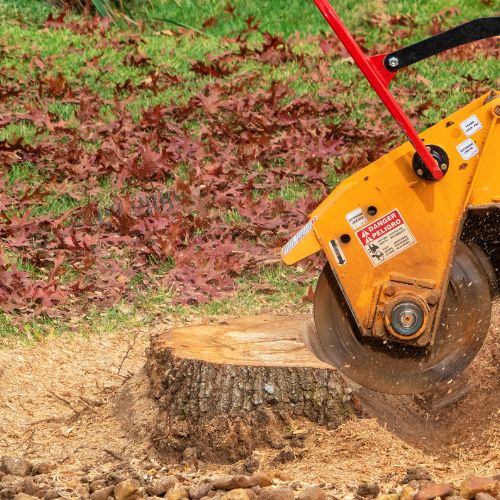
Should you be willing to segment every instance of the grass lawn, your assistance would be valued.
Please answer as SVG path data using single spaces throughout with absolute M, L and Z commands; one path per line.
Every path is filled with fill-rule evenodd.
M 117 92 L 137 125 L 142 121 L 144 111 L 159 105 L 184 105 L 214 85 L 235 85 L 252 74 L 251 83 L 238 94 L 241 98 L 259 88 L 268 89 L 279 83 L 289 87 L 294 99 L 307 98 L 323 103 L 323 91 L 328 88 L 343 111 L 317 119 L 341 132 L 346 125 L 360 129 L 371 125 L 374 94 L 349 60 L 333 52 L 327 60 L 318 43 L 330 30 L 311 0 L 263 0 L 255 2 L 216 0 L 153 0 L 132 4 L 131 12 L 138 25 L 127 27 L 119 23 L 103 35 L 99 30 L 51 29 L 43 25 L 51 12 L 56 18 L 60 11 L 48 2 L 24 0 L 1 0 L 0 9 L 1 86 L 22 91 L 2 98 L 4 110 L 21 115 L 42 107 L 54 123 L 60 120 L 69 131 L 80 129 L 78 91 L 86 89 L 101 100 L 95 118 L 100 123 L 115 123 L 118 118 L 114 101 Z M 302 300 L 310 285 L 314 286 L 314 275 L 299 267 L 291 270 L 276 263 L 235 277 L 235 293 L 194 306 L 177 305 L 173 299 L 179 292 L 161 282 L 160 276 L 174 265 L 169 259 L 154 263 L 154 272 L 136 272 L 130 279 L 128 297 L 106 308 L 91 307 L 59 317 L 0 311 L 0 341 L 14 337 L 30 340 L 63 332 L 109 331 L 154 324 L 167 318 L 189 319 L 226 314 L 242 315 L 256 312 L 307 309 L 310 303 Z M 350 29 L 360 37 L 367 48 L 375 51 L 381 46 L 398 47 L 429 36 L 434 26 L 444 29 L 473 18 L 497 14 L 493 2 L 466 1 L 438 0 L 423 1 L 339 0 L 332 3 Z M 482 50 L 424 62 L 400 75 L 391 87 L 407 110 L 420 110 L 419 116 L 413 116 L 421 129 L 433 124 L 490 87 L 498 86 L 500 61 Z M 19 186 L 50 191 L 38 201 L 29 201 L 29 217 L 57 219 L 94 203 L 101 211 L 112 206 L 115 195 L 134 195 L 134 185 L 116 185 L 116 173 L 96 176 L 97 190 L 86 184 L 85 196 L 72 196 L 69 188 L 79 180 L 54 174 L 58 170 L 36 157 L 0 166 L 0 215 L 21 217 L 27 213 Z M 293 38 L 293 57 L 278 64 L 250 58 L 230 61 L 228 75 L 194 72 L 193 65 L 239 49 L 234 37 L 247 27 L 247 23 L 257 23 L 261 31 Z M 0 126 L 0 143 L 11 145 L 20 142 L 33 148 L 42 144 L 64 149 L 68 139 L 56 130 L 22 118 Z M 51 269 L 24 255 L 22 248 L 0 242 L 0 252 L 7 270 L 15 267 L 35 279 L 47 277 Z M 308 183 L 294 177 L 273 188 L 255 190 L 254 197 L 267 197 L 293 205 L 308 196 Z M 345 175 L 340 157 L 324 163 L 325 183 L 330 190 Z M 177 76 L 178 81 L 158 91 L 151 91 L 151 75 L 155 72 Z M 238 208 L 230 208 L 220 216 L 236 232 L 243 219 Z M 77 143 L 89 153 L 100 151 L 103 143 L 89 133 Z M 205 125 L 205 118 L 194 115 L 182 125 L 195 134 Z M 190 165 L 180 165 L 173 175 L 163 181 L 167 187 L 176 179 L 189 178 Z M 65 269 L 58 279 L 74 284 L 78 270 L 74 266 Z M 247 43 L 251 50 L 263 45 L 262 33 L 251 32 Z M 326 63 L 326 81 L 319 80 L 311 68 Z M 50 100 L 36 91 L 37 85 L 53 90 Z M 68 14 L 65 22 L 77 25 L 81 21 L 76 14 Z M 392 124 L 389 147 L 400 140 Z M 58 95 L 58 84 L 74 89 L 73 98 L 65 90 Z M 2 193 L 14 202 L 2 210 Z M 179 25 L 193 28 L 178 36 Z M 385 116 L 380 124 L 391 123 Z M 368 139 L 366 149 L 374 148 Z M 302 65 L 302 57 L 311 62 Z

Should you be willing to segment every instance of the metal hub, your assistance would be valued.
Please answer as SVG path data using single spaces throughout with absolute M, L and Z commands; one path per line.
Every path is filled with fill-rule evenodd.
M 432 157 L 437 163 L 444 176 L 447 173 L 449 165 L 450 164 L 448 155 L 444 149 L 438 146 L 434 145 L 425 146 L 430 153 Z M 415 153 L 413 157 L 412 165 L 415 173 L 418 177 L 426 181 L 432 182 L 436 180 L 432 173 L 428 169 L 419 154 Z
M 400 299 L 389 308 L 385 318 L 385 323 L 387 328 L 392 335 L 400 339 L 409 340 L 419 336 L 424 332 L 427 321 L 428 309 L 423 302 L 416 298 L 408 299 L 409 298 Z
M 423 313 L 416 303 L 406 302 L 405 303 L 399 304 L 393 309 L 391 316 L 391 324 L 398 333 L 403 336 L 411 336 L 418 332 L 423 323 Z

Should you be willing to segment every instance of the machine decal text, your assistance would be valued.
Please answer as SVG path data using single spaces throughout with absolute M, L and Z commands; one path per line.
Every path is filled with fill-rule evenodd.
M 470 136 L 482 129 L 482 125 L 480 121 L 476 115 L 472 115 L 467 119 L 463 121 L 460 123 L 460 127 L 466 136 Z
M 395 209 L 377 220 L 357 231 L 356 234 L 359 240 L 373 265 L 377 266 L 388 260 L 412 246 L 417 242 L 400 213 L 399 210 Z
M 346 214 L 345 218 L 353 230 L 363 226 L 369 221 L 368 220 L 362 208 L 357 208 Z
M 457 146 L 457 150 L 460 154 L 464 160 L 468 160 L 472 158 L 478 154 L 479 150 L 477 146 L 473 140 L 469 138 Z

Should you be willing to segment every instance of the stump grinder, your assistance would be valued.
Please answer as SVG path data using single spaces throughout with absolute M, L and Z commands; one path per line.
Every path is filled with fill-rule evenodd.
M 475 100 L 422 133 L 418 133 L 389 90 L 389 83 L 398 71 L 426 58 L 466 43 L 500 35 L 500 17 L 477 19 L 391 53 L 368 57 L 363 52 L 327 0 L 313 0 L 382 101 L 410 140 L 344 180 L 312 213 L 309 221 L 282 249 L 282 260 L 291 265 L 319 251 L 326 253 L 327 261 L 316 287 L 314 301 L 315 338 L 309 339 L 317 356 L 338 368 L 345 376 L 361 385 L 377 391 L 396 394 L 422 393 L 455 379 L 474 358 L 488 333 L 493 297 L 499 293 L 500 269 L 500 93 L 493 91 Z

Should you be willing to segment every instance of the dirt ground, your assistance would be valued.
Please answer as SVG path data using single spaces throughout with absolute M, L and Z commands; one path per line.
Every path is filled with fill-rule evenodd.
M 144 463 L 158 462 L 148 436 L 148 423 L 155 417 L 155 411 L 137 374 L 143 365 L 150 332 L 143 330 L 128 334 L 50 339 L 28 348 L 17 348 L 0 351 L 0 454 L 20 455 L 33 460 L 49 460 L 57 463 L 56 480 L 69 488 L 77 484 L 83 472 L 95 467 L 106 472 L 122 461 L 140 469 Z M 500 472 L 500 300 L 494 304 L 493 320 L 487 342 L 469 370 L 469 389 L 465 398 L 450 406 L 438 408 L 424 398 L 384 397 L 361 391 L 354 393 L 366 407 L 372 418 L 351 421 L 334 430 L 328 430 L 304 420 L 295 420 L 296 429 L 307 430 L 307 437 L 300 457 L 279 467 L 291 477 L 308 483 L 333 485 L 338 491 L 349 492 L 362 481 L 375 481 L 388 486 L 396 484 L 410 467 L 422 466 L 430 470 L 436 479 L 458 482 L 468 474 L 490 475 Z M 200 464 L 200 472 L 210 476 L 238 470 L 238 464 L 231 466 Z M 270 462 L 277 450 L 255 450 L 263 467 L 271 468 Z M 135 392 L 134 400 L 141 401 L 140 407 L 123 399 L 124 389 Z M 163 464 L 171 470 L 186 470 L 187 464 Z

